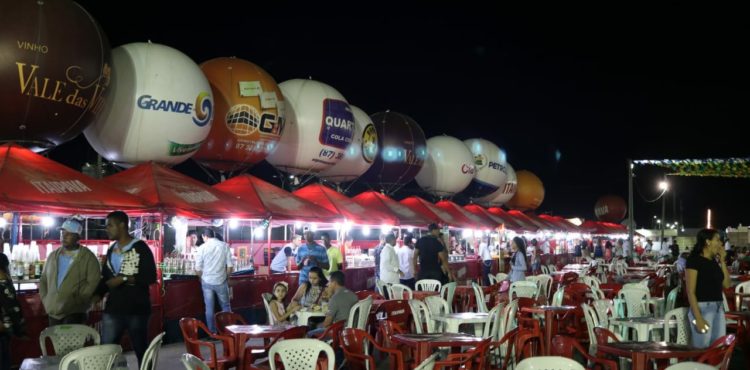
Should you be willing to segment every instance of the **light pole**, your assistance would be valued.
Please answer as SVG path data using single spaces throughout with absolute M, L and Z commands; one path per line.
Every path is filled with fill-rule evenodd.
M 661 195 L 662 199 L 661 221 L 662 220 L 664 221 L 660 223 L 660 232 L 661 236 L 659 241 L 660 243 L 660 249 L 664 248 L 663 247 L 664 235 L 664 226 L 666 222 L 665 215 L 666 199 L 665 195 L 669 188 L 669 183 L 667 182 L 665 177 L 664 181 L 659 182 L 659 189 L 663 191 Z

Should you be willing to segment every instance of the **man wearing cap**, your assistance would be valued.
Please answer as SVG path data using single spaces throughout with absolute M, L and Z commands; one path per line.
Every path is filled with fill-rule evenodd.
M 417 271 L 417 280 L 428 279 L 440 280 L 443 284 L 448 283 L 449 279 L 455 281 L 455 276 L 449 267 L 447 254 L 445 246 L 439 241 L 440 231 L 439 226 L 433 223 L 428 226 L 429 234 L 420 238 L 417 242 L 413 258 L 414 271 Z
M 74 218 L 70 218 L 64 222 L 61 228 L 62 234 L 62 246 L 49 255 L 40 278 L 39 290 L 42 301 L 48 316 L 50 326 L 62 324 L 85 324 L 87 317 L 87 312 L 91 305 L 93 296 L 101 277 L 100 264 L 96 256 L 87 248 L 80 247 L 79 242 L 83 228 L 82 221 Z

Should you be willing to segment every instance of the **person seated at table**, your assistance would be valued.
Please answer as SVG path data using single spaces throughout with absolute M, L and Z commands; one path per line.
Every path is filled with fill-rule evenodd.
M 315 329 L 308 332 L 308 337 L 313 337 L 321 334 L 331 325 L 336 322 L 343 320 L 347 320 L 352 307 L 359 301 L 355 294 L 345 287 L 345 275 L 340 271 L 331 272 L 330 281 L 326 290 L 331 297 L 329 301 L 324 321 Z
M 283 324 L 289 324 L 289 317 L 293 314 L 298 311 L 300 306 L 290 306 L 288 310 L 284 308 L 284 300 L 286 297 L 288 290 L 287 282 L 278 282 L 274 284 L 272 297 L 269 305 L 271 309 L 271 314 L 273 314 L 276 322 Z
M 308 280 L 301 284 L 294 296 L 290 305 L 290 308 L 297 306 L 308 308 L 315 308 L 315 306 L 319 306 L 323 297 L 323 293 L 328 283 L 324 275 L 323 270 L 319 267 L 314 267 L 309 270 Z

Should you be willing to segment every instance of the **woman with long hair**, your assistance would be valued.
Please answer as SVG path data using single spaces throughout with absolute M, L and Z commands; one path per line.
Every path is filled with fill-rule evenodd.
M 511 272 L 509 276 L 511 283 L 525 280 L 525 275 L 527 268 L 525 251 L 526 249 L 526 243 L 524 239 L 520 237 L 514 237 L 511 242 L 511 249 L 513 253 L 511 257 Z
M 12 334 L 18 337 L 25 336 L 24 320 L 21 311 L 19 302 L 17 301 L 15 292 L 8 268 L 10 262 L 5 254 L 0 253 L 0 321 L 0 360 L 0 370 L 10 370 L 10 339 Z
M 308 277 L 308 280 L 300 285 L 296 293 L 292 299 L 291 305 L 297 305 L 309 308 L 320 304 L 323 297 L 323 293 L 328 283 L 321 268 L 316 266 L 310 269 Z
M 688 315 L 691 323 L 692 345 L 699 348 L 706 348 L 714 341 L 726 334 L 726 325 L 723 307 L 723 289 L 730 287 L 730 276 L 727 270 L 725 259 L 726 255 L 719 232 L 714 229 L 704 229 L 698 232 L 696 243 L 687 260 L 686 267 L 687 294 L 690 307 Z

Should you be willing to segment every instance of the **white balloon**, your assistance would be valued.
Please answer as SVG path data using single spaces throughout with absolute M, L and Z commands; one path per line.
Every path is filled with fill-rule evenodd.
M 352 110 L 344 97 L 332 87 L 314 80 L 294 79 L 278 84 L 287 102 L 287 120 L 284 132 L 274 153 L 269 155 L 266 160 L 279 169 L 289 173 L 300 175 L 317 173 L 334 165 L 341 160 L 347 147 L 351 144 L 355 125 Z
M 444 135 L 433 137 L 427 140 L 427 155 L 422 168 L 415 178 L 420 187 L 429 193 L 441 197 L 450 196 L 465 189 L 473 179 L 475 171 L 472 154 L 462 141 L 453 137 Z
M 108 160 L 124 164 L 134 164 L 150 161 L 173 165 L 184 161 L 196 152 L 209 133 L 213 116 L 213 99 L 209 82 L 197 64 L 180 51 L 164 45 L 149 43 L 131 43 L 112 49 L 112 87 L 109 98 L 114 104 L 108 104 L 103 115 L 83 132 L 95 151 Z
M 503 204 L 510 200 L 515 195 L 517 188 L 517 178 L 514 168 L 507 162 L 504 170 L 507 174 L 507 178 L 505 184 L 495 192 L 487 196 L 475 200 L 477 203 L 493 205 L 494 206 L 498 206 Z
M 505 171 L 506 161 L 506 156 L 505 152 L 492 142 L 479 138 L 464 140 L 464 143 L 473 155 L 476 173 L 471 183 L 463 192 L 473 198 L 477 198 L 489 195 L 503 187 L 507 179 L 507 171 Z
M 378 146 L 377 133 L 374 124 L 368 115 L 358 107 L 350 105 L 353 113 L 355 122 L 352 142 L 346 150 L 343 158 L 335 165 L 319 173 L 318 177 L 331 182 L 336 183 L 351 181 L 356 179 L 366 172 L 370 168 L 378 153 Z

